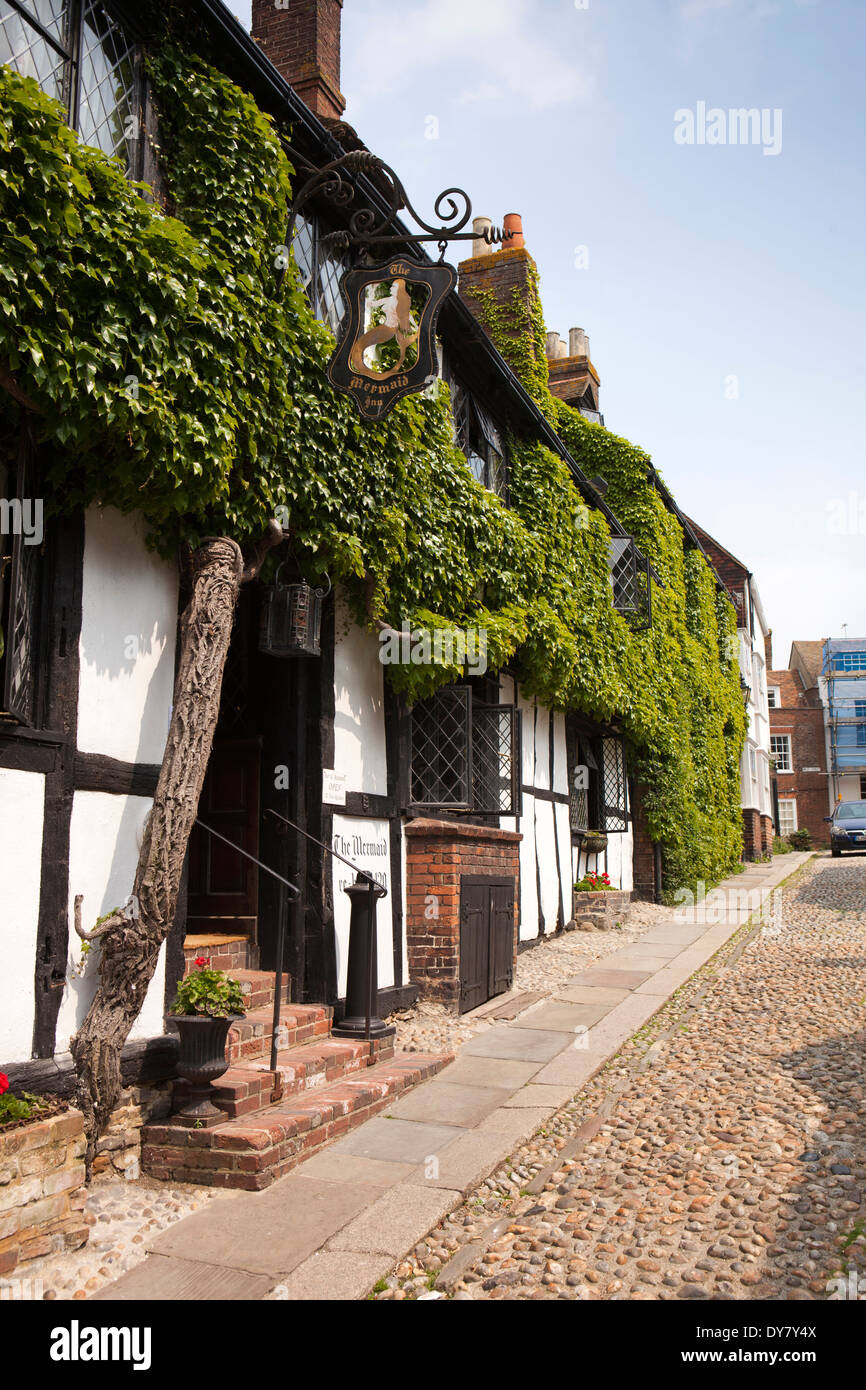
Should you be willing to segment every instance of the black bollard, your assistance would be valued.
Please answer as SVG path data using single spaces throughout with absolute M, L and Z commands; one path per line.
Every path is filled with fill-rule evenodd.
M 344 889 L 351 901 L 350 929 L 345 1017 L 332 1028 L 332 1036 L 366 1040 L 392 1036 L 396 1030 L 374 1014 L 378 976 L 377 960 L 376 906 L 379 899 L 387 895 L 387 890 L 372 880 L 359 874 L 355 882 Z

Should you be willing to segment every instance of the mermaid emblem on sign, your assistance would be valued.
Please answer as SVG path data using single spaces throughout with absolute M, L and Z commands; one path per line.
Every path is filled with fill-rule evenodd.
M 429 296 L 429 286 L 408 283 L 405 277 L 397 277 L 390 281 L 384 280 L 375 285 L 368 285 L 364 292 L 364 332 L 354 341 L 349 357 L 349 366 L 352 373 L 376 379 L 393 376 L 414 366 L 417 361 L 421 314 Z
M 424 389 L 438 374 L 435 333 L 439 307 L 456 283 L 456 272 L 449 265 L 418 262 L 400 255 L 384 265 L 357 267 L 344 273 L 341 284 L 347 308 L 340 331 L 339 341 L 328 366 L 328 376 L 333 385 L 351 394 L 365 419 L 379 421 L 404 394 Z

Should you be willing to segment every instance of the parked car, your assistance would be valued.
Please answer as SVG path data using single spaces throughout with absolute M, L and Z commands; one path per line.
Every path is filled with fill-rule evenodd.
M 831 853 L 833 857 L 839 857 L 843 850 L 866 849 L 866 801 L 838 802 L 832 816 L 824 817 L 831 827 Z

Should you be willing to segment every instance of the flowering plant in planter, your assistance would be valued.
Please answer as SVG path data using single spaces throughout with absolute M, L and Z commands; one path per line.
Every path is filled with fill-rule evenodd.
M 179 983 L 171 1011 L 174 1016 L 202 1016 L 221 1019 L 245 1015 L 246 1007 L 240 983 L 219 970 L 209 969 L 210 958 L 201 956 L 194 959 L 197 970 Z
M 575 891 L 587 892 L 604 891 L 615 891 L 606 872 L 602 873 L 589 872 L 574 885 Z
M 0 1127 L 28 1120 L 43 1110 L 51 1108 L 50 1102 L 30 1093 L 23 1092 L 18 1096 L 14 1096 L 10 1093 L 8 1076 L 0 1071 Z

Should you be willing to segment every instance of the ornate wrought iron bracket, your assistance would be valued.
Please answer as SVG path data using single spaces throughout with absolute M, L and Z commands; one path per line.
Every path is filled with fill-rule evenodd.
M 435 201 L 433 213 L 442 222 L 438 225 L 425 221 L 413 207 L 397 174 L 381 158 L 366 150 L 351 151 L 317 169 L 290 147 L 285 146 L 290 158 L 307 178 L 294 194 L 284 246 L 291 248 L 297 219 L 309 201 L 319 198 L 343 209 L 355 202 L 356 186 L 347 175 L 365 174 L 376 179 L 377 186 L 388 200 L 387 210 L 381 214 L 368 207 L 354 209 L 349 217 L 348 227 L 327 234 L 321 238 L 321 245 L 331 249 L 367 248 L 373 245 L 403 247 L 429 242 L 437 243 L 442 261 L 449 242 L 479 239 L 473 230 L 464 230 L 472 218 L 472 205 L 465 191 L 456 186 L 442 191 Z M 404 210 L 424 231 L 395 233 L 391 229 L 394 218 Z M 513 234 L 491 225 L 481 235 L 490 246 L 509 240 Z M 286 267 L 282 263 L 279 267 L 282 275 Z

